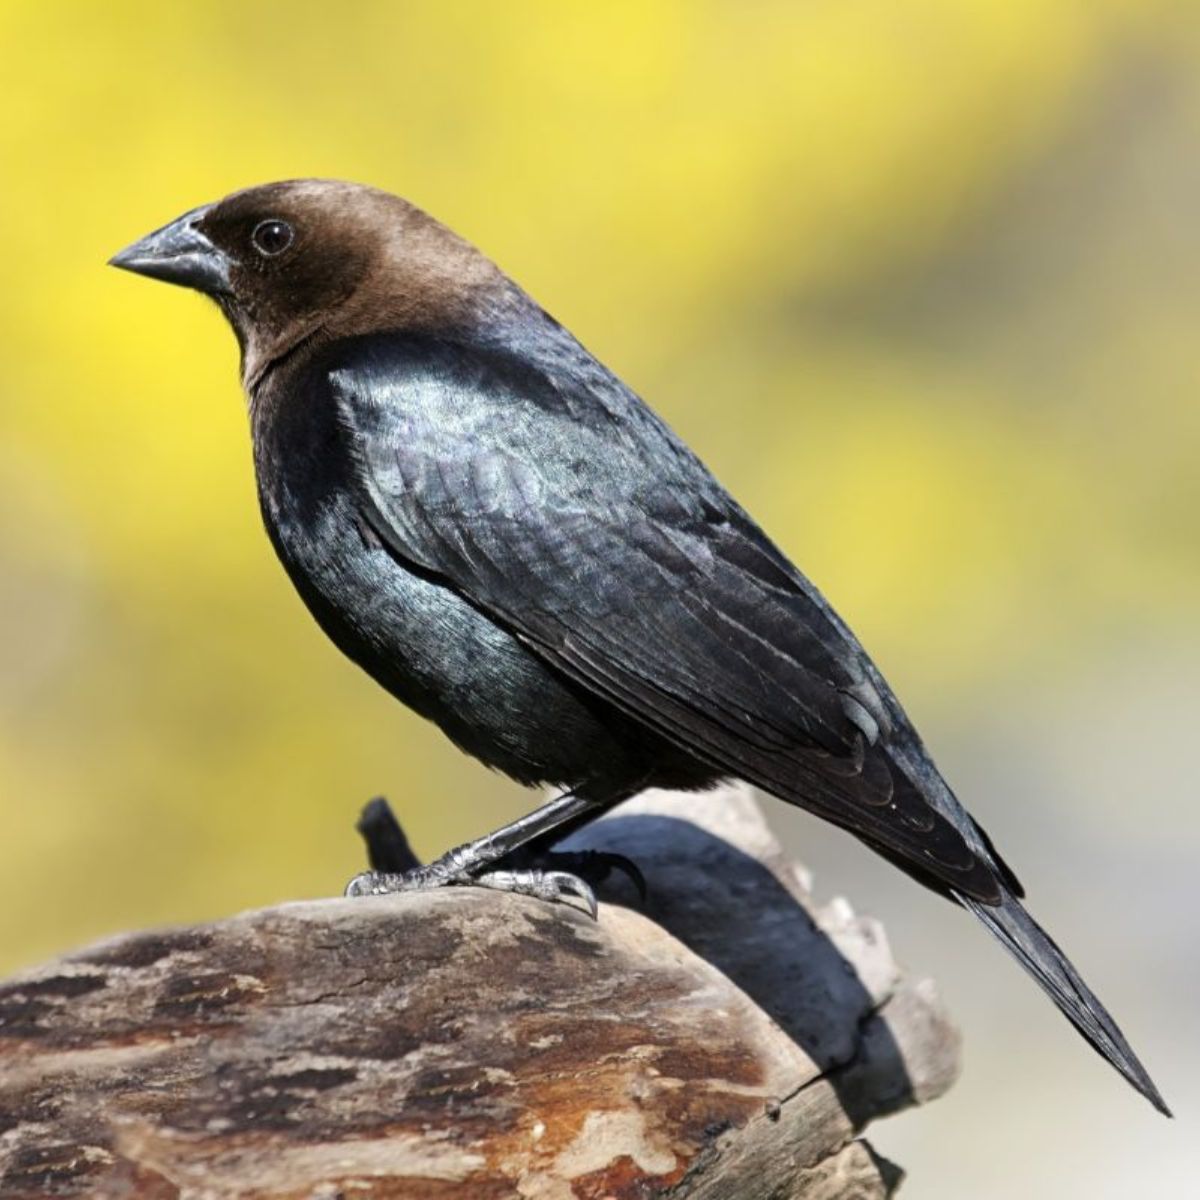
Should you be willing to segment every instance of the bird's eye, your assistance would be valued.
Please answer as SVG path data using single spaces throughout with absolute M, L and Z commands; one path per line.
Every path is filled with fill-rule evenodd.
M 254 229 L 251 235 L 251 241 L 255 249 L 263 256 L 274 257 L 285 251 L 292 243 L 295 237 L 292 228 L 287 222 L 277 219 L 268 219 L 259 223 Z

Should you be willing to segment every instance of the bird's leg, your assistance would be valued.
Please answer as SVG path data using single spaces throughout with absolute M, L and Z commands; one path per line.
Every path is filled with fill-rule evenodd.
M 647 898 L 647 886 L 643 875 L 636 863 L 624 855 L 591 849 L 560 851 L 552 847 L 597 816 L 598 812 L 586 811 L 579 816 L 526 843 L 503 857 L 491 874 L 510 879 L 513 872 L 564 872 L 576 876 L 594 888 L 606 881 L 614 869 L 621 872 L 634 884 L 644 904 Z M 366 843 L 369 865 L 377 873 L 401 874 L 421 866 L 392 810 L 384 798 L 376 797 L 364 808 L 356 827 Z
M 526 869 L 487 869 L 499 860 L 590 810 L 606 807 L 612 799 L 600 800 L 577 789 L 567 792 L 517 820 L 477 840 L 452 849 L 426 866 L 412 865 L 400 870 L 373 870 L 356 875 L 346 887 L 346 896 L 358 896 L 431 889 L 451 885 L 474 885 L 534 896 L 552 901 L 582 900 L 594 917 L 598 908 L 591 887 L 579 877 L 562 870 Z M 412 854 L 394 818 L 374 802 L 365 810 L 359 826 L 368 845 L 372 866 L 394 868 Z
M 645 878 L 635 862 L 625 855 L 593 849 L 569 850 L 556 849 L 560 844 L 594 821 L 614 805 L 634 794 L 649 783 L 649 777 L 644 777 L 634 785 L 612 791 L 603 803 L 556 827 L 548 833 L 530 841 L 508 855 L 497 865 L 502 868 L 526 868 L 533 867 L 566 871 L 580 877 L 596 888 L 606 881 L 614 870 L 623 873 L 637 890 L 644 905 L 648 894 Z

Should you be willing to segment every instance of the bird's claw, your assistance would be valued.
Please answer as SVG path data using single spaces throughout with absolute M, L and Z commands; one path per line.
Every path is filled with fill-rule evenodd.
M 594 886 L 604 882 L 613 870 L 620 871 L 637 890 L 643 907 L 648 899 L 648 886 L 644 875 L 634 860 L 622 854 L 594 849 L 585 849 L 577 851 L 547 851 L 540 857 L 541 862 L 580 876 Z
M 598 904 L 592 888 L 582 879 L 565 871 L 532 869 L 526 870 L 496 870 L 474 875 L 467 873 L 455 874 L 443 869 L 435 863 L 400 873 L 369 871 L 358 874 L 349 881 L 344 894 L 348 897 L 357 897 L 429 890 L 447 886 L 477 886 L 536 898 L 552 903 L 564 903 L 574 907 L 573 900 L 581 901 L 593 920 L 598 917 Z
M 385 878 L 382 872 L 366 871 L 356 875 L 346 884 L 343 895 L 347 897 L 358 897 L 381 894 L 389 889 L 380 885 L 379 881 Z
M 573 900 L 581 901 L 594 921 L 598 916 L 598 903 L 591 886 L 580 877 L 565 871 L 530 869 L 526 870 L 498 870 L 488 872 L 461 882 L 522 895 L 527 895 L 552 903 L 562 903 L 574 907 Z

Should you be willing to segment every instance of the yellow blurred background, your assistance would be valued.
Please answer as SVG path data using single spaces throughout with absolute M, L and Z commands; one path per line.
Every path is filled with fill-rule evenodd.
M 203 300 L 104 268 L 111 252 L 188 208 L 247 184 L 302 174 L 356 178 L 406 195 L 482 246 L 662 412 L 840 608 L 893 681 L 952 781 L 1026 877 L 1035 907 L 1110 1002 L 1185 1121 L 1199 1100 L 1200 810 L 1194 765 L 1200 665 L 1200 10 L 1186 0 L 846 0 L 631 3 L 0 3 L 0 969 L 9 969 L 107 932 L 335 891 L 363 863 L 352 820 L 367 797 L 386 791 L 425 856 L 514 816 L 533 798 L 467 760 L 337 656 L 295 598 L 259 527 L 233 337 Z M 937 977 L 967 1032 L 967 1076 L 946 1101 L 876 1132 L 875 1143 L 910 1167 L 920 1197 L 1122 1196 L 1182 1182 L 1188 1134 L 1139 1108 L 982 933 L 843 838 L 772 804 L 772 816 L 828 894 L 839 890 L 885 917 L 899 956 Z

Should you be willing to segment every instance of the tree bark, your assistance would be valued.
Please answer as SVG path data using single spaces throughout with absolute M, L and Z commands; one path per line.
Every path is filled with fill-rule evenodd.
M 878 923 L 854 915 L 845 900 L 814 908 L 803 871 L 786 861 L 747 791 L 730 789 L 701 797 L 648 793 L 576 835 L 573 842 L 635 858 L 651 885 L 645 912 L 626 880 L 606 884 L 598 923 L 570 908 L 472 888 L 378 898 L 292 903 L 196 927 L 123 935 L 0 984 L 0 1198 L 141 1197 L 152 1200 L 412 1198 L 416 1200 L 629 1200 L 660 1196 L 714 1200 L 872 1200 L 894 1194 L 901 1174 L 855 1137 L 869 1120 L 942 1094 L 957 1073 L 958 1039 L 930 984 L 900 974 Z

